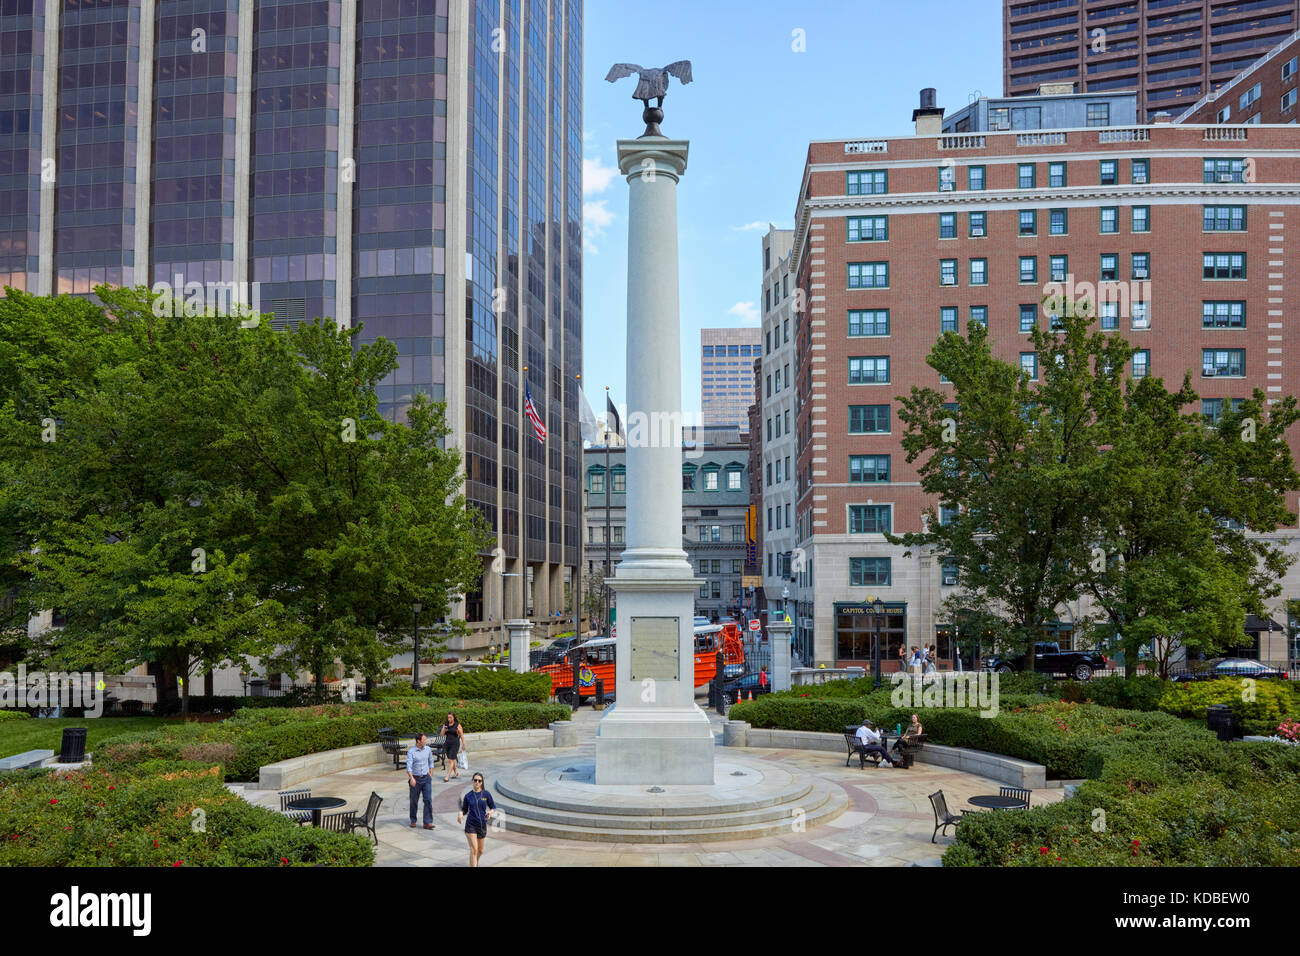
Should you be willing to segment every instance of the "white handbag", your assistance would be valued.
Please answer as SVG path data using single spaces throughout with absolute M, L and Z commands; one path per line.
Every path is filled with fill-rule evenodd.
M 457 765 L 460 770 L 469 770 L 467 751 L 462 749 L 457 757 Z

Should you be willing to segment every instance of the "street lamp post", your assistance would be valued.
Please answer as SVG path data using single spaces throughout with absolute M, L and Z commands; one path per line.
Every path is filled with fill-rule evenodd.
M 883 603 L 877 596 L 871 604 L 875 626 L 873 630 L 873 666 L 874 688 L 879 688 L 882 682 L 880 644 L 882 621 L 885 608 Z
M 420 658 L 419 635 L 419 616 L 422 609 L 422 605 L 418 600 L 412 603 L 414 619 L 414 656 L 412 670 L 412 680 L 413 688 L 419 690 L 419 668 Z

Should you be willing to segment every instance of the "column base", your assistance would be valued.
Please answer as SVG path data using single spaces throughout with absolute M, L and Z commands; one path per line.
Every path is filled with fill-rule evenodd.
M 686 708 L 634 708 L 619 704 L 602 719 L 597 735 L 595 784 L 600 785 L 712 785 L 715 781 L 714 759 L 715 741 L 709 718 L 696 704 Z

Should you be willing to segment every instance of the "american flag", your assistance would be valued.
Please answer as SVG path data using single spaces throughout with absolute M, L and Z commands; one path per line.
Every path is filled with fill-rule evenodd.
M 547 431 L 546 427 L 532 400 L 530 384 L 526 382 L 526 396 L 524 406 L 525 413 L 533 425 L 534 431 L 539 441 L 545 442 Z

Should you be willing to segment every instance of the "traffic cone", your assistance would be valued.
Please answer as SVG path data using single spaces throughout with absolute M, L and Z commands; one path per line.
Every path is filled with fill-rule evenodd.
M 748 699 L 749 701 L 753 701 L 753 693 L 751 689 L 749 692 Z

